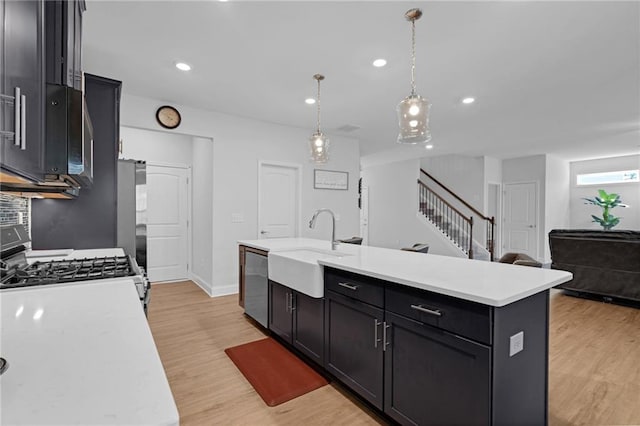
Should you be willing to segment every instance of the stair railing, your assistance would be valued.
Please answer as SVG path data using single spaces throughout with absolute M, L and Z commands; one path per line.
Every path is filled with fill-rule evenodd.
M 422 181 L 418 180 L 420 207 L 420 212 L 439 228 L 443 232 L 471 258 L 473 255 L 473 216 L 466 216 L 426 185 Z
M 475 208 L 423 169 L 421 167 L 420 172 L 440 187 L 467 208 L 473 212 L 476 216 L 482 220 L 486 228 L 486 236 L 485 249 L 489 252 L 491 261 L 494 261 L 495 236 L 495 218 L 486 216 Z M 469 258 L 472 258 L 472 249 L 473 237 L 471 233 L 469 235 Z M 446 203 L 446 201 L 436 193 L 429 189 L 433 194 Z M 426 187 L 426 185 L 420 180 L 418 180 L 420 189 L 421 188 L 420 184 Z M 473 224 L 473 215 L 470 215 L 471 224 Z M 460 216 L 467 218 L 464 214 L 460 213 Z M 451 205 L 448 202 L 447 205 Z

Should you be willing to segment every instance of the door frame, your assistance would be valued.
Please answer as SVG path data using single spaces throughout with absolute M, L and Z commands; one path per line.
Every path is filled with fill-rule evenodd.
M 256 232 L 256 238 L 259 239 L 260 237 L 259 231 L 261 227 L 261 216 L 262 208 L 260 199 L 262 183 L 261 182 L 261 170 L 263 166 L 271 166 L 295 169 L 296 181 L 297 188 L 296 195 L 297 200 L 296 205 L 295 220 L 296 222 L 294 227 L 295 231 L 295 237 L 299 237 L 301 234 L 301 222 L 302 200 L 302 164 L 263 160 L 258 160 L 257 175 L 257 209 Z
M 505 203 L 507 187 L 508 185 L 529 184 L 533 183 L 536 191 L 535 198 L 536 205 L 535 208 L 535 215 L 536 237 L 535 242 L 536 246 L 535 251 L 535 256 L 536 260 L 540 260 L 540 206 L 540 184 L 538 180 L 529 180 L 525 181 L 520 181 L 502 182 L 502 205 L 501 212 L 503 224 L 503 228 L 504 230 L 505 210 Z M 501 241 L 501 246 L 505 246 L 506 244 L 505 238 L 506 234 L 503 231 Z
M 193 278 L 192 265 L 192 193 L 192 166 L 181 163 L 171 163 L 156 161 L 146 161 L 146 166 L 164 167 L 168 168 L 185 169 L 187 172 L 187 235 L 187 278 L 190 280 L 196 282 Z M 176 281 L 164 281 L 160 282 L 155 282 L 160 284 L 165 283 L 174 282 Z M 148 186 L 148 179 L 147 184 Z

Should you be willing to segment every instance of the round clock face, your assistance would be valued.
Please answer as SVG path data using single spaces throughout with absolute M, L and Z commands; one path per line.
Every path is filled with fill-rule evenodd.
M 168 129 L 174 129 L 179 126 L 181 121 L 181 117 L 178 111 L 174 107 L 168 106 L 161 106 L 156 113 L 156 118 L 159 124 L 164 127 Z

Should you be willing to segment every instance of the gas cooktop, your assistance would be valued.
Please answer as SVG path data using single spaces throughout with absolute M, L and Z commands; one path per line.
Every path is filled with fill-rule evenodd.
M 134 271 L 129 256 L 117 256 L 113 257 L 104 257 L 42 262 L 38 261 L 30 265 L 16 265 L 10 268 L 2 270 L 2 275 L 0 279 L 0 289 L 79 281 L 132 276 L 138 273 Z

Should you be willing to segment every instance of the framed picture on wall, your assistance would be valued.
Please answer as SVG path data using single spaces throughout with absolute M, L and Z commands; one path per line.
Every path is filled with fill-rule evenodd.
M 344 190 L 348 190 L 348 172 L 326 170 L 314 169 L 314 188 L 317 189 Z

